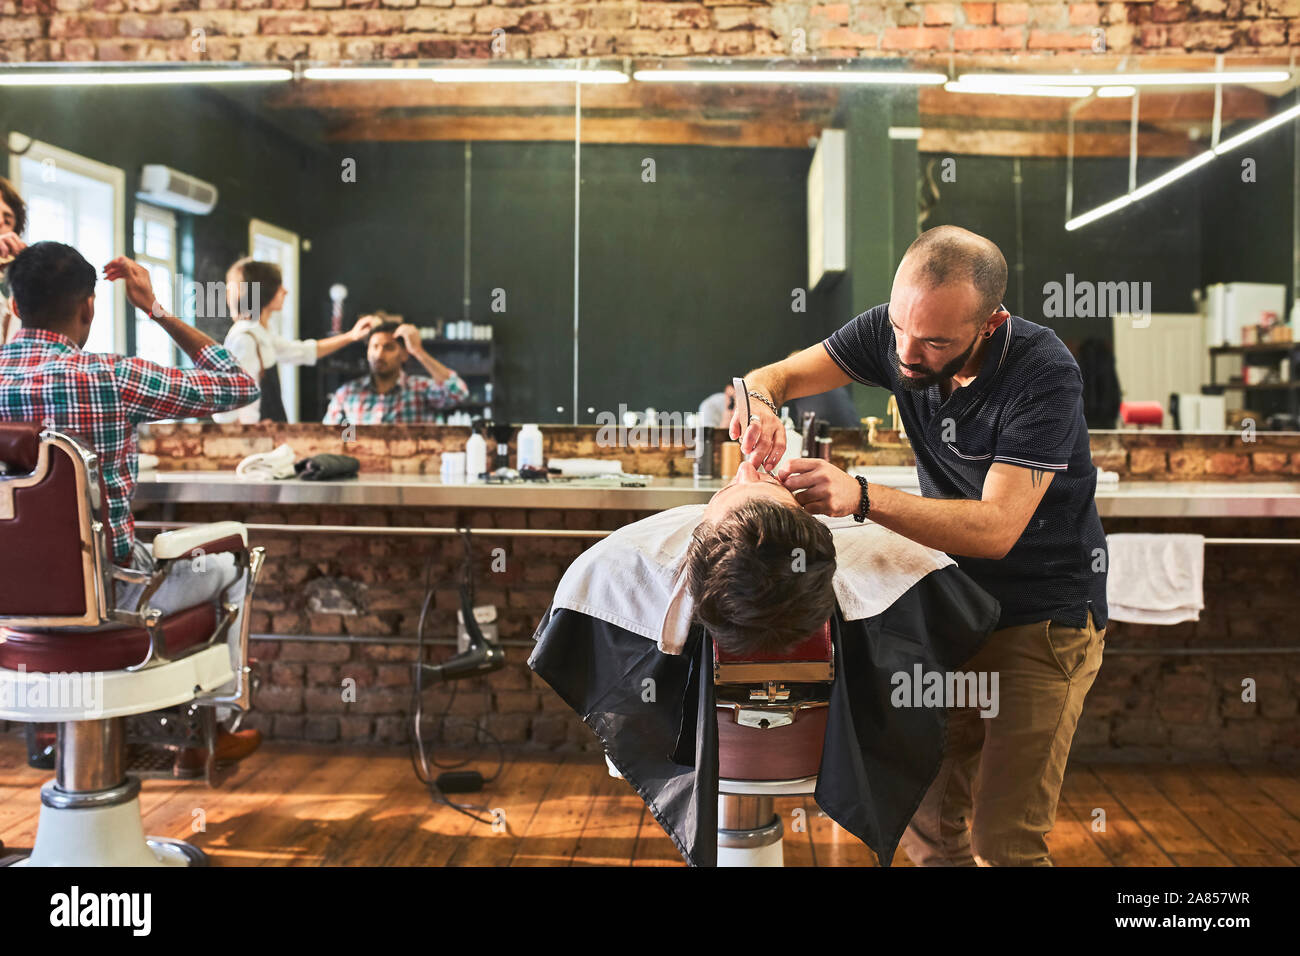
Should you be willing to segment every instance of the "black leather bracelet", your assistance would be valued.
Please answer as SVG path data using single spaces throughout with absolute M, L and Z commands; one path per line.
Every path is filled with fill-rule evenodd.
M 870 507 L 868 491 L 868 482 L 863 476 L 854 476 L 860 485 L 861 491 L 859 506 L 857 511 L 853 516 L 855 521 L 861 523 L 865 521 Z

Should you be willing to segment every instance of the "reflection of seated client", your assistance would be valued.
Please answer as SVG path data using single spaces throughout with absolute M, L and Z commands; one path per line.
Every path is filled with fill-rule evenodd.
M 378 424 L 431 422 L 436 411 L 457 405 L 469 398 L 469 390 L 460 376 L 425 351 L 416 328 L 412 325 L 388 322 L 372 327 L 367 342 L 367 358 L 371 374 L 342 385 L 332 396 L 324 420 L 324 424 Z M 409 358 L 414 358 L 429 372 L 428 376 L 406 375 L 402 368 Z

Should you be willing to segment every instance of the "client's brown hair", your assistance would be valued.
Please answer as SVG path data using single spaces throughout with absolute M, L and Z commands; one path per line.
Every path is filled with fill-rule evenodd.
M 252 294 L 244 289 L 244 284 L 257 286 L 259 309 L 264 308 L 276 296 L 283 284 L 282 272 L 275 264 L 246 257 L 238 260 L 227 270 L 227 303 L 230 309 L 232 320 L 246 319 L 257 323 L 261 316 L 251 314 Z
M 783 505 L 769 498 L 754 498 L 740 505 L 715 522 L 702 524 L 695 529 L 679 574 L 687 574 L 687 587 L 695 603 L 695 617 L 708 631 L 717 645 L 728 653 L 775 652 L 788 648 L 820 627 L 834 612 L 835 602 L 832 580 L 836 565 L 833 538 L 827 527 L 801 508 Z

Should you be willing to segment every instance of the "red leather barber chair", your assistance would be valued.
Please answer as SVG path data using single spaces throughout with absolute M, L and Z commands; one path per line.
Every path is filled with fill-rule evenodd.
M 156 571 L 149 573 L 120 568 L 110 561 L 105 494 L 96 454 L 75 436 L 30 424 L 0 423 L 0 720 L 57 723 L 56 777 L 42 787 L 40 816 L 33 851 L 17 865 L 203 865 L 205 854 L 184 841 L 144 837 L 138 797 L 140 781 L 126 774 L 126 717 L 193 702 L 204 709 L 209 783 L 216 783 L 214 707 L 221 705 L 242 712 L 249 708 L 248 613 L 243 613 L 234 654 L 227 638 L 241 608 L 248 609 L 264 556 L 263 548 L 248 548 L 246 529 L 232 521 L 159 534 L 153 541 Z M 203 555 L 231 552 L 246 588 L 240 604 L 229 602 L 234 583 L 211 601 L 165 616 L 148 604 L 175 562 L 204 560 Z M 143 583 L 143 594 L 135 608 L 114 608 L 115 580 Z M 93 632 L 69 630 L 107 624 L 126 625 L 118 630 Z
M 747 655 L 743 658 L 721 652 L 715 645 L 714 673 L 719 741 L 719 797 L 718 866 L 783 866 L 783 821 L 774 811 L 775 796 L 814 793 L 822 755 L 830 695 L 836 667 L 829 621 L 803 641 L 780 655 Z

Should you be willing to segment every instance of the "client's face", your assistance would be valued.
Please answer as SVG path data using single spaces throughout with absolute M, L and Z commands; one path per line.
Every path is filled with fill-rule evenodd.
M 799 507 L 797 498 L 776 479 L 770 475 L 760 472 L 747 460 L 742 460 L 735 477 L 712 497 L 705 510 L 703 518 L 707 521 L 714 521 L 745 502 L 756 497 L 768 497 L 785 506 Z

